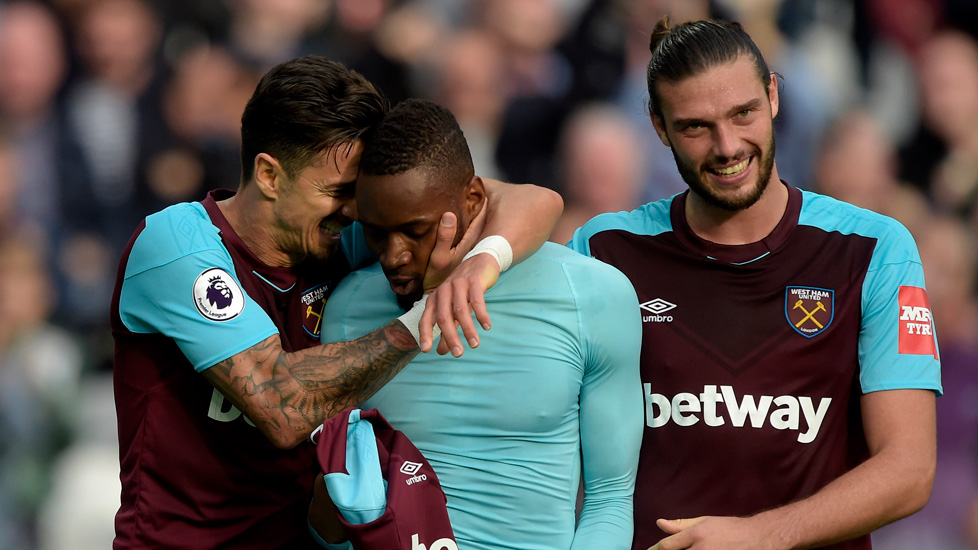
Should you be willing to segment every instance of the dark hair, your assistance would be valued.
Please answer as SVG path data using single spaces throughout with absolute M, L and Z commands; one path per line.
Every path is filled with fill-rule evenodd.
M 705 20 L 681 23 L 672 28 L 667 17 L 663 17 L 656 25 L 651 34 L 650 41 L 651 58 L 647 71 L 647 81 L 650 98 L 650 111 L 661 118 L 661 101 L 655 88 L 658 82 L 676 82 L 715 66 L 731 62 L 743 54 L 753 58 L 757 74 L 761 82 L 766 86 L 770 83 L 771 74 L 765 61 L 756 45 L 739 23 L 720 20 Z
M 390 105 L 382 94 L 363 76 L 339 63 L 320 56 L 305 56 L 285 62 L 274 67 L 263 76 L 248 102 L 241 119 L 241 158 L 244 182 L 249 181 L 255 157 L 263 152 L 276 158 L 290 177 L 294 177 L 321 153 L 341 144 L 351 145 L 382 120 Z
M 359 165 L 360 172 L 371 175 L 397 175 L 414 168 L 420 168 L 429 173 L 435 173 L 447 183 L 456 183 L 461 186 L 468 184 L 474 175 L 474 168 L 468 145 L 456 119 L 448 109 L 428 100 L 418 99 L 408 99 L 397 104 L 374 130 L 366 141 Z

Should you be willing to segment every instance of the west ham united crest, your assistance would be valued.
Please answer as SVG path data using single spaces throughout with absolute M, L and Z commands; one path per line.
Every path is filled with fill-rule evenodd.
M 331 286 L 329 282 L 320 286 L 307 291 L 301 295 L 302 307 L 302 324 L 304 329 L 307 334 L 315 338 L 319 338 L 322 328 L 322 317 L 328 295 L 331 293 Z
M 806 337 L 813 337 L 826 329 L 832 322 L 834 315 L 834 291 L 825 289 L 795 286 L 790 286 L 786 288 L 785 301 L 785 311 L 787 320 L 794 330 Z

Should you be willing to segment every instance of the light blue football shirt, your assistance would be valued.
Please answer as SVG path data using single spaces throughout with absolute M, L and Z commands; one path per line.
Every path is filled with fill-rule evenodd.
M 362 405 L 362 409 L 378 408 L 394 427 L 405 433 L 431 462 L 447 495 L 449 513 L 460 549 L 583 550 L 630 549 L 633 529 L 632 496 L 642 432 L 643 400 L 638 368 L 641 333 L 639 304 L 630 283 L 617 269 L 550 242 L 533 256 L 504 273 L 485 297 L 493 328 L 481 334 L 481 345 L 458 358 L 433 352 L 420 355 L 380 391 Z M 323 342 L 354 340 L 402 313 L 383 273 L 377 264 L 347 276 L 327 302 Z M 584 481 L 584 499 L 579 522 L 574 518 L 580 480 Z

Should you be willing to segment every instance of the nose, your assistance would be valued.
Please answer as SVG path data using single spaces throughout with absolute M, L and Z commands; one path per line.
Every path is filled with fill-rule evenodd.
M 384 250 L 379 254 L 379 260 L 382 266 L 387 270 L 391 270 L 405 265 L 409 263 L 411 258 L 410 252 L 400 236 L 393 234 L 388 237 Z
M 722 160 L 733 159 L 737 157 L 741 150 L 741 141 L 735 129 L 727 124 L 719 124 L 714 127 L 713 134 L 713 153 L 716 158 Z

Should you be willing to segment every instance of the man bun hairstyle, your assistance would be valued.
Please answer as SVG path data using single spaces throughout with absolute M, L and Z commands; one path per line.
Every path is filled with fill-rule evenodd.
M 463 133 L 454 115 L 446 108 L 432 101 L 421 99 L 407 99 L 397 104 L 367 138 L 359 167 L 361 173 L 378 176 L 396 175 L 418 167 L 447 184 L 467 185 L 474 175 L 474 167 L 470 151 Z
M 282 63 L 269 70 L 261 79 L 246 106 L 241 121 L 241 158 L 244 183 L 251 178 L 255 157 L 260 153 L 267 153 L 278 160 L 289 177 L 293 178 L 323 152 L 343 144 L 349 146 L 380 122 L 389 109 L 389 102 L 365 77 L 341 64 L 321 56 L 304 56 Z
M 743 54 L 753 58 L 758 77 L 765 87 L 770 83 L 770 71 L 759 49 L 739 23 L 720 20 L 704 20 L 681 23 L 673 27 L 666 15 L 657 22 L 651 34 L 650 41 L 651 58 L 647 70 L 647 81 L 650 98 L 650 111 L 661 118 L 661 103 L 656 87 L 659 82 L 674 83 L 716 66 L 734 61 Z

